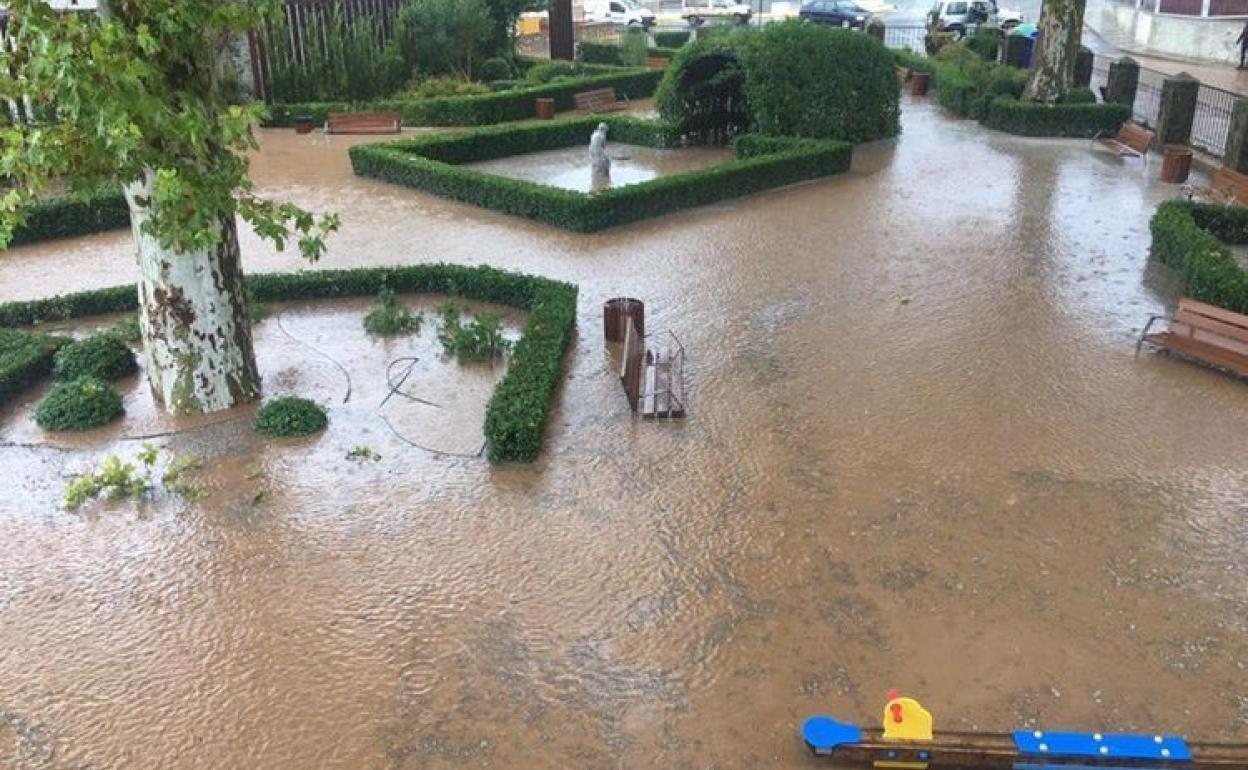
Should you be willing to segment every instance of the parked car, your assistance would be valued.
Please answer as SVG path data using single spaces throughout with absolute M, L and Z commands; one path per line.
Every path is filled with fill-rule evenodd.
M 731 0 L 683 0 L 681 16 L 690 26 L 698 26 L 707 21 L 722 20 L 734 21 L 740 24 L 745 24 L 749 22 L 753 12 L 749 5 L 738 3 Z
M 597 22 L 608 21 L 618 25 L 648 29 L 655 24 L 656 20 L 655 14 L 650 10 L 642 7 L 634 0 L 585 0 L 584 9 L 586 21 Z
M 807 3 L 800 8 L 799 17 L 802 21 L 825 24 L 854 29 L 862 29 L 871 17 L 869 12 L 851 0 L 815 0 Z
M 1017 10 L 998 8 L 995 0 L 938 0 L 928 15 L 928 30 L 934 32 L 944 32 L 964 34 L 970 29 L 982 24 L 998 27 L 1003 30 L 1009 30 L 1023 22 L 1023 14 Z

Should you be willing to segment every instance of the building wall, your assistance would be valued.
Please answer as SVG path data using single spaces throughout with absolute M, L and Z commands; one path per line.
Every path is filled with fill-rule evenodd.
M 1096 20 L 1089 25 L 1116 46 L 1128 51 L 1222 63 L 1239 64 L 1239 47 L 1236 40 L 1244 26 L 1244 19 L 1216 19 L 1159 14 L 1127 4 L 1108 2 L 1100 5 Z

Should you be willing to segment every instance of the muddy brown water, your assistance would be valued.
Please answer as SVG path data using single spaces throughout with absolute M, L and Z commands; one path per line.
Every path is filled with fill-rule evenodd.
M 858 149 L 853 173 L 584 237 L 349 176 L 343 142 L 267 132 L 255 168 L 264 190 L 345 214 L 323 267 L 441 261 L 496 265 L 578 282 L 581 326 L 539 463 L 508 468 L 409 447 L 377 421 L 378 367 L 393 353 L 362 349 L 357 304 L 295 306 L 277 314 L 298 338 L 319 340 L 362 379 L 359 400 L 332 406 L 329 432 L 313 440 L 262 442 L 240 420 L 157 440 L 166 453 L 202 456 L 200 501 L 158 492 L 148 503 L 104 503 L 70 514 L 57 506 L 66 478 L 140 442 L 87 436 L 65 447 L 0 447 L 8 482 L 0 488 L 0 766 L 26 768 L 696 768 L 815 767 L 795 734 L 802 718 L 818 711 L 875 723 L 889 686 L 923 699 L 940 727 L 1003 730 L 1022 725 L 1181 732 L 1205 738 L 1248 740 L 1248 386 L 1202 368 L 1132 350 L 1144 320 L 1178 298 L 1173 275 L 1148 260 L 1148 216 L 1173 189 L 1156 183 L 1155 170 L 1089 151 L 1087 143 L 1006 138 L 908 100 L 901 140 Z M 689 351 L 690 418 L 667 424 L 632 420 L 601 343 L 600 303 L 621 294 L 646 300 L 648 329 L 676 331 Z M 125 232 L 17 249 L 0 258 L 4 299 L 117 283 L 134 272 Z M 335 370 L 260 327 L 269 390 L 283 371 L 327 401 L 339 393 Z M 249 270 L 296 269 L 299 260 L 246 239 Z M 5 441 L 37 439 L 20 407 L 3 421 Z M 345 453 L 363 443 L 383 455 L 379 462 L 348 462 Z M 414 403 L 393 412 L 415 430 L 427 423 Z M 468 445 L 477 423 L 432 433 Z M 429 371 L 412 392 L 431 392 L 450 370 Z

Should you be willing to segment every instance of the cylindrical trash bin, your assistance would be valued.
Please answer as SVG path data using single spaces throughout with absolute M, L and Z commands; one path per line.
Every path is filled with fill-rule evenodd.
M 300 115 L 295 118 L 295 129 L 297 134 L 304 135 L 311 133 L 315 127 L 315 122 L 313 116 L 309 115 Z
M 911 76 L 911 96 L 926 96 L 928 92 L 930 80 L 930 73 L 917 71 L 912 71 Z
M 1161 181 L 1168 183 L 1184 183 L 1190 174 L 1193 152 L 1188 146 L 1176 144 L 1166 144 L 1163 150 L 1163 162 L 1161 174 Z
M 613 298 L 604 303 L 604 337 L 607 342 L 624 342 L 629 320 L 634 321 L 638 333 L 644 337 L 644 303 L 638 299 L 628 298 Z
M 538 119 L 548 120 L 553 119 L 555 115 L 555 104 L 553 98 L 536 98 L 536 114 Z

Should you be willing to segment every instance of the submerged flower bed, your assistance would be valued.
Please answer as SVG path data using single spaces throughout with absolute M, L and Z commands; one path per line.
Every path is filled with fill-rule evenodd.
M 661 148 L 680 146 L 680 139 L 672 128 L 661 123 L 628 116 L 587 116 L 548 122 L 495 127 L 353 147 L 349 152 L 355 173 L 580 232 L 590 232 L 849 170 L 853 146 L 847 142 L 752 135 L 740 135 L 733 144 L 737 158 L 705 168 L 597 192 L 585 193 L 467 168 L 463 164 L 586 144 L 598 122 L 607 122 L 613 142 Z
M 506 373 L 488 401 L 484 427 L 487 456 L 493 462 L 534 460 L 540 452 L 544 430 L 563 371 L 563 357 L 575 331 L 577 288 L 572 284 L 485 267 L 430 264 L 404 266 L 252 275 L 247 280 L 248 289 L 256 299 L 265 301 L 374 296 L 385 287 L 398 293 L 444 294 L 510 306 L 527 311 L 528 319 L 510 357 Z M 131 284 L 31 301 L 0 304 L 0 327 L 14 327 L 138 309 L 137 290 Z M 0 347 L 0 407 L 51 369 L 53 354 L 64 342 L 19 331 L 0 329 L 0 344 L 11 337 L 11 344 Z

